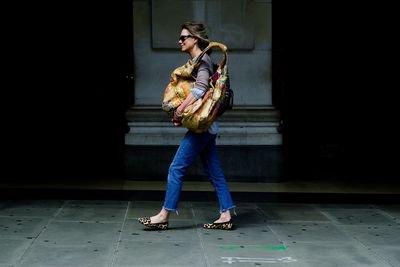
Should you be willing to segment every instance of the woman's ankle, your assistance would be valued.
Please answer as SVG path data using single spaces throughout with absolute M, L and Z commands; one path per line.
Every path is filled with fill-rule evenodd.
M 231 220 L 231 215 L 229 209 L 228 211 L 222 212 L 221 211 L 219 219 L 214 222 L 218 223 L 222 223 L 227 222 Z
M 163 208 L 162 208 L 158 215 L 161 217 L 159 218 L 162 218 L 166 220 L 169 220 L 170 212 L 170 211 Z
M 152 223 L 154 223 L 167 222 L 169 219 L 170 212 L 168 210 L 162 209 L 159 213 L 155 215 L 150 218 Z

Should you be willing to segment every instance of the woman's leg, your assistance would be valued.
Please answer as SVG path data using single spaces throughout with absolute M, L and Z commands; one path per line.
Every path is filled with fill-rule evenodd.
M 214 187 L 219 201 L 220 207 L 220 215 L 219 219 L 215 221 L 216 223 L 229 221 L 231 219 L 230 210 L 235 207 L 222 169 L 215 142 L 216 135 L 210 135 L 210 139 L 207 145 L 201 154 L 201 157 L 203 164 L 204 169 L 208 176 L 210 181 Z
M 165 198 L 162 210 L 156 215 L 150 218 L 152 223 L 156 223 L 168 220 L 170 211 L 176 211 L 177 209 L 182 187 L 183 179 L 186 174 L 188 168 L 194 161 L 200 153 L 204 148 L 207 143 L 207 133 L 200 134 L 196 134 L 191 132 L 187 132 L 184 137 L 181 143 L 169 168 L 168 175 L 167 186 Z

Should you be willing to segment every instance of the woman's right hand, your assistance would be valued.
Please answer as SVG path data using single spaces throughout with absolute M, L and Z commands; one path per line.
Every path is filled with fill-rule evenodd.
M 177 127 L 181 126 L 182 124 L 181 122 L 182 118 L 180 114 L 178 116 L 177 112 L 174 112 L 172 120 L 171 120 L 174 126 Z

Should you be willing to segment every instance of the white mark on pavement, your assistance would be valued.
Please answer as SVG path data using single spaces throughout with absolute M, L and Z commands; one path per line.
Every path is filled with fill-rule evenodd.
M 287 263 L 296 262 L 297 260 L 291 257 L 273 258 L 255 258 L 237 257 L 221 257 L 222 261 L 229 264 L 236 263 Z

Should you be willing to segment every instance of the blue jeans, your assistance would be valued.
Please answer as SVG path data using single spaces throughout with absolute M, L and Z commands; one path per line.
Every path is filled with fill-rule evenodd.
M 185 135 L 181 143 L 169 168 L 166 194 L 163 208 L 170 211 L 176 211 L 182 187 L 183 179 L 186 174 L 188 168 L 200 154 L 203 165 L 205 171 L 216 192 L 219 202 L 220 208 L 220 212 L 224 212 L 235 207 L 232 200 L 219 159 L 215 142 L 216 134 L 211 134 L 207 132 L 198 134 L 188 131 Z

